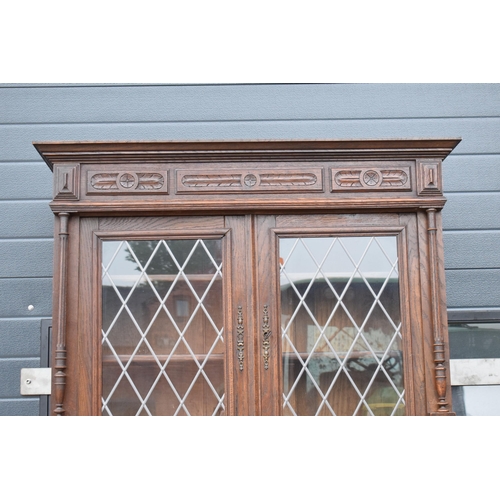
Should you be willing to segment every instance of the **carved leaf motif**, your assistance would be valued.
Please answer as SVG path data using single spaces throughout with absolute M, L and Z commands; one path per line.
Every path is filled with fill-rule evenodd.
M 102 174 L 96 174 L 92 176 L 91 180 L 91 184 L 94 189 L 99 190 L 118 190 L 117 180 L 118 174 L 110 174 L 104 173 Z
M 360 179 L 361 170 L 353 170 L 349 171 L 341 171 L 335 174 L 335 180 L 336 184 L 342 187 L 361 187 L 362 185 Z
M 382 170 L 381 172 L 383 180 L 381 186 L 401 186 L 405 185 L 408 180 L 408 175 L 404 171 L 400 170 Z
M 314 174 L 306 174 L 261 174 L 261 186 L 302 186 L 312 185 L 317 182 L 317 176 Z
M 241 175 L 238 174 L 234 175 L 187 175 L 182 177 L 182 184 L 188 187 L 220 187 L 241 186 Z
M 146 173 L 142 174 L 138 174 L 138 183 L 137 190 L 154 190 L 161 189 L 164 183 L 164 179 L 162 175 L 157 173 Z

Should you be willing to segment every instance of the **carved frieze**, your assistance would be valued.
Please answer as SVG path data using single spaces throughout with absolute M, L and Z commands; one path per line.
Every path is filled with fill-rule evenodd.
M 270 171 L 266 169 L 238 169 L 223 171 L 194 170 L 180 169 L 176 171 L 176 193 L 184 193 L 209 192 L 215 193 L 238 192 L 256 192 L 271 191 L 275 192 L 286 191 L 323 191 L 323 181 L 322 168 L 315 168 L 308 167 L 295 171 L 280 169 Z
M 88 171 L 87 194 L 142 194 L 147 191 L 151 194 L 160 193 L 164 194 L 168 192 L 167 178 L 168 178 L 167 172 L 135 172 L 131 171 L 125 172 L 108 172 Z
M 348 191 L 393 190 L 407 191 L 411 190 L 410 166 L 398 166 L 394 168 L 370 165 L 366 167 L 342 166 L 331 168 L 331 192 L 344 190 Z

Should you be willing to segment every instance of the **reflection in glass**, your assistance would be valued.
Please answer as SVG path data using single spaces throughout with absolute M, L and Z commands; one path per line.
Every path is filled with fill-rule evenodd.
M 401 415 L 405 413 L 404 404 L 403 369 L 397 258 L 397 244 L 395 236 L 374 237 L 280 238 L 281 319 L 283 363 L 283 415 Z
M 199 240 L 111 241 L 102 241 L 102 415 L 219 415 L 224 413 L 224 382 L 222 306 L 222 255 L 221 240 Z

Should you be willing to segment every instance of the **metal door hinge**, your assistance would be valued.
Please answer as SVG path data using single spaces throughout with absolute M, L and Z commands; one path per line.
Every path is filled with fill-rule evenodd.
M 21 368 L 20 391 L 21 395 L 27 395 L 31 396 L 38 395 L 51 395 L 52 368 Z

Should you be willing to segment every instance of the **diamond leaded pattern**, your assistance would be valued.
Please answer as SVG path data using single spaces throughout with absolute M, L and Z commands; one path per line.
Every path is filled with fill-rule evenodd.
M 103 324 L 102 333 L 103 372 L 102 415 L 218 415 L 224 412 L 224 389 L 222 305 L 222 271 L 221 240 L 192 240 L 120 241 L 102 241 Z
M 396 236 L 380 236 L 376 237 L 289 238 L 280 238 L 280 279 L 281 283 L 283 374 L 284 383 L 283 410 L 285 415 L 393 415 L 404 414 L 404 393 L 402 363 L 402 343 L 399 301 L 398 266 Z

